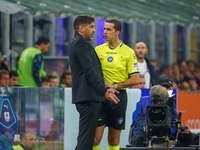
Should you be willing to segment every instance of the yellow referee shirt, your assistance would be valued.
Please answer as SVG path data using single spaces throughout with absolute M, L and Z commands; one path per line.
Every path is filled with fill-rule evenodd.
M 125 81 L 126 80 L 132 75 L 134 74 L 138 74 L 139 72 L 138 66 L 137 59 L 134 52 L 131 48 L 124 44 L 120 41 L 121 42 L 119 46 L 117 48 L 113 49 L 109 48 L 108 43 L 103 44 L 96 47 L 95 50 L 100 60 L 102 67 L 104 78 L 105 81 L 111 83 L 111 84 Z M 124 90 L 127 88 L 121 88 L 123 89 L 118 89 L 120 90 Z

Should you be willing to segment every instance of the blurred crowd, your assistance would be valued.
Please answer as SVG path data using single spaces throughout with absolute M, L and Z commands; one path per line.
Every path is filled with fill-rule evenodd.
M 168 78 L 172 80 L 173 82 L 173 88 L 175 88 L 179 90 L 190 91 L 196 91 L 200 89 L 200 64 L 193 62 L 195 61 L 190 60 L 188 61 L 181 61 L 177 63 L 175 63 L 171 65 L 166 65 L 163 67 L 158 68 L 154 60 L 152 63 L 153 66 L 154 64 L 154 77 L 156 81 L 156 83 L 159 83 L 159 80 L 162 80 L 162 78 Z
M 53 74 L 49 74 L 45 71 L 44 70 L 44 53 L 48 51 L 51 44 L 50 40 L 46 37 L 42 36 L 40 36 L 36 42 L 34 47 L 29 47 L 24 50 L 17 55 L 15 62 L 15 67 L 9 69 L 9 66 L 8 68 L 10 62 L 6 59 L 6 57 L 0 55 L 0 87 L 12 87 L 16 86 L 33 87 L 64 87 L 62 88 L 71 87 L 72 85 L 72 81 L 71 72 L 68 70 L 64 70 L 63 68 L 63 71 L 60 76 Z
M 157 66 L 157 62 L 154 60 L 149 62 L 154 66 L 154 77 L 153 77 L 156 84 L 160 84 L 160 82 L 164 80 L 169 79 L 172 81 L 173 81 L 173 88 L 178 90 L 191 91 L 196 91 L 200 90 L 200 64 L 196 63 L 195 62 L 191 60 L 187 61 L 182 61 L 178 63 L 175 63 L 171 65 L 167 65 L 159 67 Z M 140 84 L 132 87 L 133 88 L 145 88 L 145 76 L 142 74 L 140 74 L 139 83 Z
M 14 87 L 19 86 L 18 84 L 19 76 L 16 70 L 18 69 L 16 67 L 9 69 L 8 68 L 8 64 L 9 62 L 0 55 L 0 87 Z M 45 77 L 41 77 L 41 87 L 63 87 L 63 88 L 67 87 L 71 87 L 72 83 L 71 72 L 68 70 L 63 70 L 63 72 L 61 76 L 54 75 L 50 74 L 49 76 L 48 72 Z M 19 58 L 20 57 L 17 57 L 17 61 Z

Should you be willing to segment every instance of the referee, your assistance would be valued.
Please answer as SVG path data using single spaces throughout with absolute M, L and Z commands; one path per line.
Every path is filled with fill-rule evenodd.
M 127 97 L 126 88 L 135 85 L 139 84 L 139 71 L 138 66 L 137 59 L 133 50 L 119 40 L 119 35 L 121 31 L 122 27 L 121 22 L 115 19 L 107 19 L 104 28 L 104 39 L 109 42 L 96 47 L 95 50 L 100 60 L 102 67 L 105 83 L 106 87 L 116 89 L 120 91 L 120 93 L 115 95 L 121 100 L 117 105 L 112 104 L 107 100 L 102 103 L 101 113 L 98 120 L 95 136 L 93 150 L 99 150 L 99 145 L 103 135 L 104 129 L 107 125 L 108 129 L 108 138 L 109 150 L 119 150 L 119 146 L 121 130 L 125 128 L 125 115 L 127 104 Z

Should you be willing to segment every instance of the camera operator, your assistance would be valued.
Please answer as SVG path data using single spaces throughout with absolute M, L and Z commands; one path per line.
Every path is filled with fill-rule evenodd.
M 150 104 L 152 104 L 152 99 L 156 99 L 155 98 L 161 102 L 159 103 L 164 103 L 168 101 L 169 98 L 173 97 L 172 91 L 173 87 L 173 82 L 169 79 L 164 79 L 166 80 L 162 80 L 160 85 L 156 85 L 151 88 L 150 92 L 150 96 L 144 96 L 143 98 L 142 96 L 140 101 L 137 105 L 136 111 L 133 114 L 132 132 L 132 136 L 130 140 L 129 138 L 129 141 L 132 147 L 144 147 L 148 146 L 146 144 L 147 137 L 146 132 L 146 124 L 145 120 L 146 112 L 146 106 Z M 185 126 L 184 131 L 181 131 L 178 136 L 179 138 L 178 137 L 179 144 L 176 146 L 188 146 L 191 144 L 192 140 L 192 135 L 188 127 Z M 172 120 L 174 120 L 178 118 L 178 116 L 176 110 L 174 110 L 174 114 L 172 116 Z M 139 108 L 139 110 L 137 113 L 137 108 Z M 134 121 L 134 116 L 136 116 L 136 118 Z

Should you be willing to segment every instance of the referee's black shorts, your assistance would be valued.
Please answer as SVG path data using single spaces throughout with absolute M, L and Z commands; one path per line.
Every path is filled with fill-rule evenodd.
M 126 90 L 119 90 L 120 93 L 118 95 L 116 92 L 116 95 L 120 101 L 118 104 L 115 104 L 107 100 L 103 102 L 102 101 L 102 106 L 100 114 L 97 125 L 97 127 L 105 125 L 114 129 L 121 130 L 121 129 L 125 129 L 125 116 L 127 104 L 127 95 Z

